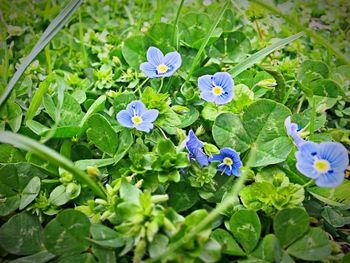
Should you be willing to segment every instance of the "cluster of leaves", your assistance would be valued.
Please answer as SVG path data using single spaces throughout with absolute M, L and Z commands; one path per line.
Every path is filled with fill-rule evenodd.
M 335 140 L 349 148 L 350 84 L 350 66 L 320 47 L 319 43 L 304 37 L 294 42 L 285 40 L 276 51 L 273 44 L 290 36 L 293 29 L 280 18 L 272 16 L 255 0 L 246 6 L 236 1 L 225 5 L 219 1 L 190 2 L 164 1 L 93 1 L 87 1 L 28 68 L 5 104 L 0 107 L 0 130 L 9 130 L 45 144 L 72 162 L 73 169 L 59 167 L 52 159 L 34 155 L 36 149 L 28 147 L 21 150 L 8 144 L 0 144 L 0 257 L 9 262 L 140 262 L 144 260 L 160 262 L 279 262 L 320 261 L 345 262 L 349 261 L 350 183 L 347 178 L 337 189 L 320 188 L 311 184 L 295 167 L 295 147 L 285 131 L 284 120 L 289 116 L 303 128 L 302 136 L 317 142 Z M 29 52 L 39 35 L 66 4 L 53 1 L 32 1 L 22 10 L 23 0 L 0 2 L 1 75 L 0 94 L 19 63 Z M 350 47 L 346 40 L 350 22 L 345 14 L 334 10 L 350 10 L 347 0 L 321 4 L 326 8 L 318 8 L 318 1 L 310 1 L 302 6 L 293 2 L 277 1 L 279 9 L 302 18 L 301 23 L 334 42 L 343 53 L 349 52 Z M 233 194 L 238 178 L 217 172 L 216 162 L 204 167 L 188 159 L 186 149 L 179 147 L 191 128 L 204 143 L 204 151 L 209 156 L 224 147 L 230 147 L 239 152 L 244 165 L 240 172 L 247 178 L 243 187 Z M 146 54 L 150 46 L 156 46 L 165 53 L 176 50 L 181 54 L 182 66 L 172 78 L 148 79 L 139 70 L 140 63 L 147 61 Z M 224 105 L 219 105 L 201 100 L 197 83 L 197 77 L 227 71 L 234 79 L 234 100 Z M 158 109 L 159 115 L 150 134 L 126 128 L 117 123 L 116 115 L 134 100 L 141 100 L 148 109 Z M 93 189 L 74 173 L 74 168 L 82 172 L 97 187 Z M 217 216 L 211 217 L 224 202 L 230 204 Z M 209 217 L 210 223 L 195 231 Z M 173 6 L 179 7 L 178 16 Z

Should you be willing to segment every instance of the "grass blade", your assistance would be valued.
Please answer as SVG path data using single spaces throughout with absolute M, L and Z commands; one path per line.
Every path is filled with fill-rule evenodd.
M 209 31 L 199 50 L 194 59 L 190 68 L 187 76 L 185 82 L 186 83 L 189 81 L 192 75 L 195 68 L 198 64 L 201 56 L 204 51 L 204 50 L 207 45 L 209 40 L 220 21 L 224 14 L 228 6 L 229 2 L 228 0 L 224 5 L 220 11 L 220 13 L 218 14 L 216 19 Z
M 6 101 L 10 95 L 15 85 L 22 75 L 26 69 L 35 58 L 45 47 L 49 42 L 59 31 L 66 23 L 82 3 L 82 0 L 72 0 L 51 23 L 44 32 L 30 53 L 23 61 L 6 87 L 5 90 L 0 98 L 0 107 L 3 106 Z
M 0 133 L 0 143 L 11 144 L 21 149 L 32 152 L 39 157 L 53 164 L 61 167 L 72 174 L 78 182 L 86 185 L 98 196 L 105 199 L 105 194 L 103 190 L 86 174 L 82 171 L 75 167 L 73 163 L 69 160 L 55 151 L 48 147 L 32 139 L 22 135 L 9 132 L 5 131 Z
M 299 32 L 299 33 L 289 37 L 281 40 L 267 47 L 266 47 L 255 53 L 245 60 L 237 65 L 228 72 L 229 73 L 230 73 L 232 77 L 235 77 L 242 72 L 255 64 L 259 62 L 268 55 L 276 50 L 281 48 L 299 38 L 304 34 L 303 32 Z
M 266 1 L 256 0 L 252 0 L 250 1 L 274 13 L 282 18 L 287 22 L 292 25 L 298 30 L 302 30 L 304 32 L 315 41 L 319 44 L 323 46 L 332 54 L 345 64 L 350 65 L 350 58 L 344 55 L 340 50 L 329 43 L 329 41 L 318 34 L 314 31 L 304 26 L 298 22 L 298 20 L 291 17 L 283 13 L 275 7 L 271 5 Z

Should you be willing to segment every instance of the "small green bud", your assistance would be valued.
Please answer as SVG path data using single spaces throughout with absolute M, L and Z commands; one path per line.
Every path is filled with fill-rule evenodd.
M 212 154 L 217 154 L 221 151 L 214 145 L 209 143 L 204 142 L 204 149 L 205 153 L 209 156 L 212 156 Z

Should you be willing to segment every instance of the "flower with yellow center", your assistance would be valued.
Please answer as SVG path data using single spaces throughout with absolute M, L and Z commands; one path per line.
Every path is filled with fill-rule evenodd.
M 319 159 L 314 162 L 314 169 L 319 172 L 321 173 L 325 173 L 329 171 L 330 167 L 330 163 L 326 160 L 319 160 Z
M 163 74 L 167 72 L 168 70 L 168 66 L 164 64 L 161 64 L 157 66 L 157 70 L 158 74 Z
M 230 166 L 233 164 L 233 160 L 231 158 L 227 157 L 225 157 L 223 161 L 224 164 Z
M 136 125 L 138 125 L 142 123 L 142 118 L 139 116 L 133 116 L 132 118 L 132 122 Z
M 214 86 L 212 90 L 212 93 L 217 96 L 220 96 L 223 92 L 223 88 L 219 86 Z

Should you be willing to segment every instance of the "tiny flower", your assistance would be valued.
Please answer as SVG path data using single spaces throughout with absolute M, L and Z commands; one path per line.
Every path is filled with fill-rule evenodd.
M 203 143 L 196 137 L 195 133 L 191 130 L 190 129 L 188 136 L 182 143 L 180 146 L 180 148 L 186 147 L 189 152 L 188 156 L 189 160 L 197 160 L 200 165 L 203 166 L 208 165 L 208 158 L 206 154 L 204 153 L 203 148 Z
M 121 111 L 117 114 L 117 119 L 120 124 L 125 127 L 130 128 L 135 128 L 138 130 L 143 131 L 148 133 L 152 128 L 153 130 L 153 122 L 157 119 L 159 112 L 158 110 L 154 109 L 147 110 L 145 105 L 140 101 L 134 101 L 130 103 L 129 103 L 126 109 Z
M 219 72 L 212 75 L 205 75 L 198 78 L 198 85 L 201 92 L 200 97 L 205 100 L 209 102 L 213 102 L 217 104 L 225 104 L 229 102 L 233 99 L 234 93 L 233 89 L 234 85 L 234 82 L 232 78 L 228 73 L 224 72 Z
M 156 47 L 150 47 L 147 52 L 147 58 L 148 62 L 145 62 L 140 65 L 140 69 L 146 75 L 150 78 L 169 77 L 174 74 L 176 70 L 180 68 L 182 62 L 180 54 L 177 52 L 170 52 L 164 56 L 162 52 Z
M 300 131 L 297 124 L 291 122 L 291 118 L 289 115 L 285 120 L 285 122 L 284 122 L 287 133 L 290 136 L 292 136 L 294 142 L 298 148 L 305 142 L 300 136 L 298 132 Z
M 306 176 L 310 178 L 315 179 L 316 186 L 323 187 L 334 188 L 340 185 L 344 178 L 344 173 L 346 169 L 349 162 L 348 155 L 346 148 L 340 143 L 336 142 L 323 142 L 319 144 L 312 142 L 304 142 L 300 147 L 298 152 L 295 153 L 296 159 L 297 161 L 296 166 L 299 171 Z
M 213 154 L 213 157 L 209 159 L 210 162 L 217 161 L 221 163 L 217 165 L 217 169 L 223 173 L 225 173 L 229 176 L 232 174 L 236 175 L 234 176 L 238 176 L 240 175 L 239 170 L 239 168 L 243 165 L 237 152 L 234 150 L 230 148 L 222 148 L 219 154 Z

